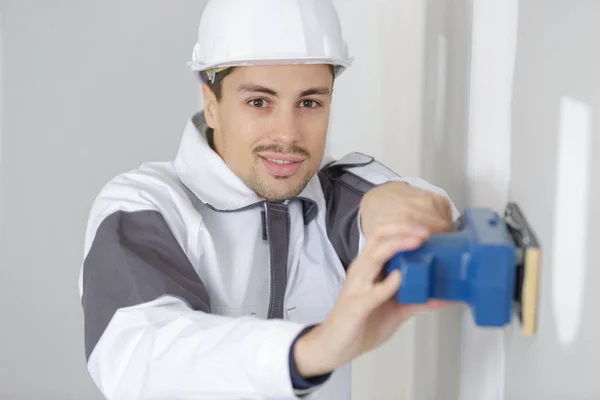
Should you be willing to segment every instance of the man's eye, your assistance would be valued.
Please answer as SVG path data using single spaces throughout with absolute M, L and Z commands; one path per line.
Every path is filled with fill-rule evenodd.
M 304 108 L 314 108 L 319 106 L 319 103 L 313 100 L 303 100 L 301 103 L 301 107 Z
M 249 103 L 251 106 L 259 108 L 264 108 L 269 106 L 269 103 L 264 99 L 254 99 L 249 102 Z

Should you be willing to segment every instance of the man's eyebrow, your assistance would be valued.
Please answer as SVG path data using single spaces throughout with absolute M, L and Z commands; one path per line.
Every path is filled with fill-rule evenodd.
M 248 84 L 244 84 L 237 88 L 238 93 L 239 92 L 260 93 L 264 93 L 273 96 L 277 97 L 278 96 L 277 92 L 267 87 L 261 86 L 262 85 Z
M 262 93 L 270 95 L 278 98 L 278 93 L 274 90 L 264 86 L 255 84 L 244 84 L 237 88 L 237 91 L 241 93 L 243 92 L 248 93 Z M 327 96 L 331 95 L 331 89 L 328 87 L 316 87 L 305 90 L 300 93 L 300 97 L 315 95 L 323 95 Z
M 314 95 L 325 95 L 327 96 L 331 94 L 331 89 L 327 87 L 318 87 L 314 88 L 308 89 L 302 92 L 301 91 L 300 97 L 302 97 Z

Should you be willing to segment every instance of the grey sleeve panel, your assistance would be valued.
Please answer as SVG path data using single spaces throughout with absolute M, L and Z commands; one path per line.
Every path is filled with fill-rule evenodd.
M 326 201 L 326 223 L 328 236 L 346 270 L 358 253 L 359 239 L 359 233 L 357 221 L 361 199 L 366 192 L 376 185 L 350 172 L 346 168 L 365 165 L 367 164 L 353 165 L 339 165 L 333 164 L 322 169 L 319 173 L 319 177 Z
M 185 253 L 173 235 L 163 216 L 158 211 L 148 211 L 126 212 L 119 211 L 106 218 L 99 227 L 83 265 L 83 292 L 82 296 L 85 324 L 85 351 L 87 360 L 116 311 L 121 308 L 145 303 L 166 295 L 176 296 L 187 302 L 192 309 L 205 312 L 210 312 L 210 300 L 205 287 Z

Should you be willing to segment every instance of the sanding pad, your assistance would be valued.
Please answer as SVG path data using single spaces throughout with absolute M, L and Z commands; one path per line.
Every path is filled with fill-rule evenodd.
M 525 335 L 531 336 L 535 334 L 537 329 L 539 286 L 541 262 L 541 249 L 536 236 L 519 207 L 516 203 L 508 203 L 505 212 L 504 219 L 506 224 L 518 250 L 517 264 L 517 278 L 515 282 L 515 303 L 521 324 L 521 332 Z

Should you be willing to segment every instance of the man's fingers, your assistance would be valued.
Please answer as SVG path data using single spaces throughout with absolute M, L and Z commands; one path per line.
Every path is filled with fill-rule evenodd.
M 408 221 L 411 225 L 418 225 L 422 227 L 426 230 L 428 234 L 441 233 L 450 231 L 452 227 L 450 219 L 441 218 L 438 216 L 432 214 L 430 209 L 424 208 L 410 214 L 410 215 L 406 217 Z
M 435 310 L 445 308 L 458 303 L 450 301 L 442 300 L 429 300 L 428 302 L 424 304 L 419 306 L 420 311 L 431 310 Z
M 390 236 L 410 234 L 427 237 L 435 233 L 440 233 L 452 231 L 453 229 L 451 218 L 442 218 L 436 215 L 431 214 L 431 210 L 415 208 L 410 211 L 400 211 L 396 214 L 389 215 L 388 219 L 380 223 L 367 240 L 377 241 Z
M 353 278 L 364 284 L 369 285 L 376 281 L 386 263 L 399 252 L 413 250 L 419 247 L 424 241 L 423 237 L 419 237 L 404 235 L 406 236 L 393 237 L 377 242 L 373 242 L 366 245 L 364 251 L 357 259 L 349 271 L 353 274 Z
M 387 262 L 400 251 L 410 251 L 416 249 L 423 244 L 425 240 L 423 237 L 411 235 L 405 235 L 392 238 L 373 246 L 369 250 L 368 255 L 370 260 L 381 265 Z
M 423 244 L 432 234 L 451 230 L 449 222 L 442 218 L 434 216 L 417 208 L 413 208 L 410 212 L 406 211 L 390 216 L 388 220 L 381 223 L 368 238 L 363 252 L 352 265 L 349 270 L 349 277 L 357 280 L 356 284 L 363 287 L 379 280 L 384 265 L 399 252 L 414 250 Z
M 435 194 L 433 199 L 434 207 L 442 213 L 447 220 L 452 221 L 452 207 L 449 198 L 440 194 Z
M 403 305 L 407 313 L 412 314 L 410 315 L 417 313 L 425 311 L 432 311 L 441 309 L 446 308 L 452 305 L 457 304 L 456 302 L 440 300 L 430 300 L 424 304 L 417 304 Z
M 424 238 L 428 237 L 430 233 L 427 227 L 417 222 L 409 222 L 401 220 L 397 220 L 391 219 L 377 228 L 369 239 L 367 239 L 368 243 L 377 243 L 385 240 L 403 236 L 416 236 Z
M 395 296 L 399 289 L 401 282 L 401 274 L 399 270 L 394 270 L 382 281 L 374 286 L 372 291 L 371 302 L 372 300 L 371 306 L 373 310 L 378 307 L 387 301 L 394 296 Z

